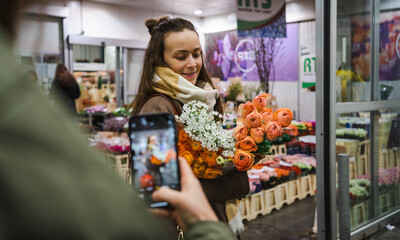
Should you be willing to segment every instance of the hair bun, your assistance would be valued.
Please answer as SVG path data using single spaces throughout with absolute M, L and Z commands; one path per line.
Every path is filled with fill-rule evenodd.
M 169 17 L 170 16 L 164 16 L 164 17 L 156 19 L 147 19 L 145 23 L 146 27 L 148 28 L 148 32 L 151 34 L 149 35 L 153 35 L 156 30 L 157 30 L 160 25 L 168 21 Z

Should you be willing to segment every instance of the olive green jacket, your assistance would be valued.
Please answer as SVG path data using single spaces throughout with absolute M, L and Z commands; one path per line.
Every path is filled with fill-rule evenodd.
M 159 239 L 169 239 L 169 235 L 162 227 L 159 221 L 146 212 L 145 206 L 130 187 L 120 179 L 105 162 L 100 154 L 90 148 L 67 115 L 52 105 L 41 91 L 23 72 L 20 65 L 15 63 L 11 43 L 6 34 L 0 29 L 0 163 L 0 239 Z M 235 239 L 230 229 L 224 223 L 206 222 L 198 222 L 191 227 L 186 234 L 186 239 Z

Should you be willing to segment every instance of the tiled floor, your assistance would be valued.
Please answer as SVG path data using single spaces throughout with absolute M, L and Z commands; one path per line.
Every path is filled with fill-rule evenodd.
M 395 240 L 400 239 L 400 223 L 396 223 L 398 224 L 395 224 L 395 229 L 394 229 L 390 231 L 385 228 L 384 228 L 378 232 L 371 236 L 366 239 L 371 240 Z
M 262 240 L 266 239 L 283 240 L 313 240 L 317 239 L 317 235 L 312 233 L 312 229 L 314 222 L 315 211 L 316 205 L 314 197 L 307 197 L 306 199 L 298 200 L 290 205 L 282 207 L 279 211 L 274 211 L 267 215 L 263 216 L 259 215 L 256 219 L 248 222 L 244 221 L 245 231 L 240 234 L 241 240 Z M 366 239 L 373 240 L 393 240 L 400 239 L 400 223 L 397 222 L 395 230 L 389 231 L 385 228 Z

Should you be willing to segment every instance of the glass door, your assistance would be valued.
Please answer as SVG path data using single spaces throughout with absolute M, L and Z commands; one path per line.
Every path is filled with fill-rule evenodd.
M 318 226 L 318 238 L 323 239 L 360 239 L 373 233 L 397 217 L 400 210 L 400 162 L 399 153 L 400 125 L 400 46 L 400 2 L 396 0 L 351 0 L 316 1 L 317 30 L 321 35 L 317 39 L 317 190 Z

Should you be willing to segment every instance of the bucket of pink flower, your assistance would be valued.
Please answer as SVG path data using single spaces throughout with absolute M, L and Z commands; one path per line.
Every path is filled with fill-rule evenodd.
M 233 161 L 238 170 L 245 171 L 249 170 L 252 166 L 266 155 L 270 154 L 269 151 L 272 145 L 272 141 L 276 140 L 276 138 L 282 136 L 282 128 L 290 125 L 293 119 L 293 114 L 289 109 L 285 108 L 277 109 L 275 112 L 267 106 L 267 102 L 271 97 L 271 95 L 267 93 L 261 93 L 252 100 L 238 106 L 240 116 L 237 120 L 237 126 L 233 129 L 233 134 L 236 141 L 235 146 L 236 149 Z

